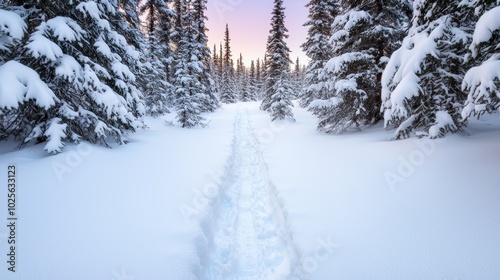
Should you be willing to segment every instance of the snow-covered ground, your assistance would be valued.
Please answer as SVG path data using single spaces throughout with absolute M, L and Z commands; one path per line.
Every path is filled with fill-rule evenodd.
M 0 279 L 86 279 L 138 280 L 181 279 L 384 279 L 500 279 L 500 185 L 497 174 L 500 169 L 500 121 L 496 115 L 469 124 L 470 136 L 450 135 L 439 141 L 416 140 L 388 141 L 392 134 L 378 127 L 337 136 L 325 135 L 315 131 L 315 118 L 302 108 L 294 108 L 296 122 L 284 121 L 271 124 L 268 114 L 258 110 L 258 102 L 225 105 L 219 112 L 205 116 L 211 120 L 209 127 L 188 130 L 165 124 L 165 120 L 174 120 L 173 115 L 147 120 L 148 129 L 129 136 L 129 145 L 107 148 L 83 144 L 66 146 L 62 154 L 48 157 L 40 144 L 19 151 L 9 142 L 0 143 L 0 186 L 7 184 L 7 164 L 17 164 L 17 273 L 8 272 L 6 261 L 0 267 Z M 7 188 L 1 187 L 0 196 L 0 251 L 7 259 Z

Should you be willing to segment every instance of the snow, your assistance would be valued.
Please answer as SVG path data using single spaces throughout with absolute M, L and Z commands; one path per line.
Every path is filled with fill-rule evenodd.
M 61 76 L 69 80 L 70 82 L 74 80 L 75 77 L 79 77 L 81 72 L 82 72 L 82 68 L 78 62 L 76 61 L 74 57 L 68 55 L 64 55 L 60 58 L 59 62 L 59 66 L 56 67 L 55 71 L 56 75 Z
M 76 8 L 86 16 L 88 15 L 92 18 L 98 21 L 101 20 L 101 12 L 96 2 L 94 1 L 90 1 L 86 2 L 83 2 L 79 4 Z
M 386 125 L 391 115 L 406 117 L 407 113 L 405 109 L 405 101 L 419 95 L 421 91 L 419 84 L 420 80 L 419 76 L 425 63 L 428 54 L 438 58 L 437 41 L 443 36 L 448 24 L 449 20 L 448 16 L 443 16 L 435 21 L 432 31 L 428 34 L 426 30 L 413 30 L 415 34 L 411 34 L 404 39 L 401 47 L 393 53 L 382 75 L 382 99 L 384 103 L 383 107 Z
M 31 99 L 35 100 L 35 104 L 43 108 L 47 109 L 56 104 L 57 98 L 47 84 L 41 80 L 38 74 L 34 70 L 15 61 L 8 61 L 8 62 L 0 66 L 0 108 L 13 109 L 17 109 L 19 105 Z
M 94 47 L 96 47 L 98 52 L 99 52 L 109 59 L 113 59 L 113 54 L 109 46 L 104 42 L 102 38 L 99 38 L 94 45 Z
M 452 118 L 448 112 L 446 111 L 437 111 L 435 117 L 435 124 L 430 127 L 429 130 L 429 136 L 432 138 L 438 138 L 442 134 L 441 130 L 448 126 L 455 127 L 456 127 L 454 122 Z
M 490 94 L 495 95 L 500 99 L 500 93 L 499 95 L 497 84 L 500 79 L 500 60 L 498 60 L 499 55 L 497 54 L 481 64 L 468 70 L 463 80 L 462 86 L 463 90 L 469 89 L 469 95 L 468 100 L 462 111 L 462 117 L 465 118 L 469 117 L 472 113 L 484 111 L 485 107 L 480 103 L 488 103 L 484 101 L 491 100 Z
M 119 78 L 131 81 L 135 81 L 135 76 L 130 70 L 127 66 L 122 63 L 118 62 L 116 62 L 112 64 L 112 70 Z
M 369 60 L 374 58 L 370 55 L 366 54 L 362 52 L 351 52 L 349 53 L 345 53 L 339 56 L 334 57 L 328 61 L 324 68 L 328 70 L 328 71 L 336 73 L 342 72 L 342 71 L 346 66 L 349 62 L 363 60 Z
M 244 279 L 248 280 L 273 279 L 288 279 L 292 277 L 298 277 L 294 271 L 298 266 L 298 257 L 291 238 L 283 211 L 269 176 L 266 164 L 260 150 L 258 141 L 254 133 L 247 113 L 240 111 L 236 117 L 234 128 L 234 135 L 231 154 L 221 186 L 221 191 L 213 206 L 214 226 L 205 228 L 205 236 L 210 237 L 204 269 L 203 279 Z
M 364 11 L 352 10 L 347 13 L 336 17 L 333 24 L 335 26 L 340 25 L 344 25 L 344 30 L 350 31 L 353 27 L 357 25 L 361 20 L 370 21 L 371 19 L 371 15 Z M 337 35 L 340 36 L 346 35 L 348 34 L 343 34 L 341 35 Z
M 26 30 L 27 26 L 23 19 L 17 14 L 13 12 L 0 9 L 0 50 L 6 50 L 8 46 L 12 44 L 12 39 L 19 40 L 23 38 L 25 30 Z
M 489 89 L 494 92 L 498 89 L 495 84 L 495 80 L 500 80 L 500 60 L 497 59 L 500 58 L 500 55 L 496 55 L 491 58 L 480 65 L 476 67 L 472 67 L 466 74 L 464 78 L 462 87 L 464 90 L 469 88 L 471 92 L 479 91 L 478 92 L 477 98 L 483 98 L 486 94 Z
M 80 40 L 81 36 L 86 33 L 76 22 L 69 18 L 65 17 L 58 16 L 51 19 L 46 22 L 48 28 L 52 30 L 54 35 L 58 41 L 67 41 L 72 42 L 76 40 Z
M 334 107 L 341 103 L 342 101 L 340 98 L 336 97 L 332 97 L 331 99 L 325 100 L 319 99 L 313 100 L 309 106 L 311 108 L 325 108 Z
M 480 43 L 489 41 L 493 34 L 496 30 L 500 29 L 500 5 L 484 13 L 477 22 L 476 25 L 473 36 L 473 45 L 479 45 Z
M 17 164 L 19 228 L 17 233 L 19 266 L 15 274 L 0 268 L 0 279 L 113 279 L 221 279 L 204 277 L 205 269 L 217 267 L 228 279 L 261 279 L 278 280 L 289 274 L 292 279 L 322 280 L 327 279 L 500 279 L 500 245 L 500 192 L 498 181 L 500 123 L 497 115 L 471 120 L 468 129 L 470 136 L 449 135 L 444 139 L 387 141 L 393 134 L 378 126 L 359 132 L 333 136 L 318 133 L 315 129 L 317 120 L 305 108 L 293 107 L 296 123 L 286 120 L 271 123 L 268 113 L 260 111 L 257 102 L 225 105 L 217 113 L 202 115 L 211 121 L 207 128 L 184 129 L 164 124 L 175 119 L 175 114 L 143 121 L 150 128 L 130 135 L 128 145 L 109 148 L 86 144 L 67 144 L 62 153 L 48 157 L 40 145 L 17 150 L 13 141 L 0 144 L 0 169 L 5 171 L 10 163 Z M 0 188 L 0 199 L 7 199 L 6 188 Z M 7 182 L 7 172 L 0 172 L 0 182 Z M 7 237 L 6 227 L 1 227 L 0 238 Z M 7 211 L 0 211 L 0 220 L 5 221 Z M 6 242 L 2 239 L 0 251 L 6 252 Z M 240 218 L 230 226 L 235 216 Z M 216 262 L 226 256 L 225 262 Z
M 62 141 L 66 136 L 66 130 L 67 124 L 62 124 L 60 118 L 55 118 L 50 121 L 49 126 L 44 135 L 48 137 L 48 141 L 43 149 L 49 153 L 53 153 L 54 154 L 62 152 L 64 145 Z
M 56 61 L 59 58 L 63 56 L 63 52 L 59 46 L 44 36 L 36 32 L 32 37 L 31 35 L 30 41 L 27 45 L 28 51 L 34 58 L 44 57 L 52 61 Z

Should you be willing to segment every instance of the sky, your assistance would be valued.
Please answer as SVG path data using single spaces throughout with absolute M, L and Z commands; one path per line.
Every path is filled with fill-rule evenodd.
M 250 66 L 250 61 L 259 58 L 263 59 L 270 28 L 270 22 L 273 5 L 274 0 L 208 0 L 207 14 L 208 18 L 207 26 L 208 28 L 209 46 L 212 50 L 215 43 L 217 46 L 217 53 L 220 45 L 224 38 L 225 25 L 228 24 L 229 28 L 233 58 L 236 61 L 241 52 L 246 66 Z M 304 43 L 307 35 L 307 28 L 302 26 L 307 20 L 308 10 L 305 6 L 309 0 L 284 0 L 286 20 L 285 25 L 289 31 L 289 37 L 286 41 L 291 51 L 290 57 L 294 62 L 298 56 L 303 65 L 307 62 L 307 57 L 302 51 L 300 45 Z

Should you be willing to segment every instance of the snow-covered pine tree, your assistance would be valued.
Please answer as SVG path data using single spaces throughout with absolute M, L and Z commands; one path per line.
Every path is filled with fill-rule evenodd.
M 324 99 L 317 99 L 310 104 L 310 110 L 319 118 L 318 125 L 318 130 L 328 133 L 342 133 L 349 129 L 376 124 L 382 117 L 380 110 L 381 104 L 380 91 L 381 74 L 390 55 L 399 45 L 400 40 L 403 36 L 403 28 L 408 18 L 404 11 L 410 8 L 405 0 L 394 0 L 388 1 L 346 0 L 342 9 L 342 14 L 334 19 L 332 41 L 333 58 L 328 61 L 325 67 L 325 71 L 330 77 L 326 88 L 333 90 L 333 95 L 320 97 Z
M 263 90 L 264 78 L 263 80 L 264 74 L 264 65 L 261 60 L 260 58 L 257 59 L 256 68 L 256 73 L 255 75 L 257 91 L 257 100 L 262 100 L 263 98 Z
M 470 0 L 469 3 L 462 3 L 474 9 L 480 18 L 475 25 L 472 42 L 469 48 L 470 53 L 466 56 L 466 60 L 472 62 L 475 66 L 468 70 L 464 78 L 462 86 L 462 90 L 468 90 L 468 97 L 462 112 L 463 119 L 466 119 L 473 115 L 479 117 L 485 113 L 491 113 L 500 109 L 500 10 L 499 1 L 492 0 L 488 1 L 486 0 L 474 1 Z
M 117 31 L 125 37 L 128 43 L 133 45 L 137 49 L 141 49 L 144 44 L 144 38 L 143 34 L 140 29 L 140 23 L 139 12 L 140 8 L 137 0 L 117 0 L 118 6 L 118 13 L 116 15 L 121 17 L 123 19 L 113 23 L 119 23 L 117 26 Z
M 195 19 L 195 14 L 189 5 L 189 1 L 182 0 L 176 8 L 176 12 L 178 17 L 177 24 L 177 29 L 178 43 L 176 53 L 175 84 L 174 82 L 175 90 L 176 102 L 177 120 L 183 128 L 190 128 L 201 125 L 202 127 L 205 119 L 200 115 L 203 109 L 201 102 L 205 97 L 205 90 L 201 82 L 202 68 L 203 62 L 199 61 L 197 57 L 200 57 L 197 39 L 197 22 Z
M 270 34 L 268 38 L 266 49 L 266 56 L 267 60 L 266 69 L 267 71 L 264 89 L 265 95 L 261 105 L 261 109 L 269 112 L 273 121 L 275 120 L 289 118 L 293 119 L 293 115 L 291 108 L 293 105 L 290 100 L 290 96 L 293 94 L 291 89 L 289 72 L 290 60 L 289 55 L 290 51 L 285 41 L 288 36 L 288 31 L 284 24 L 285 16 L 285 9 L 283 5 L 283 0 L 274 0 L 274 6 L 272 14 Z
M 140 8 L 141 15 L 145 16 L 148 39 L 146 46 L 146 62 L 144 66 L 145 75 L 144 80 L 145 85 L 143 93 L 145 98 L 146 107 L 148 115 L 154 116 L 158 116 L 169 112 L 169 108 L 174 106 L 175 99 L 173 86 L 171 83 L 172 64 L 174 60 L 173 55 L 173 51 L 170 46 L 170 38 L 173 31 L 173 22 L 175 15 L 170 9 L 168 5 L 170 3 L 163 0 L 147 0 Z
M 296 99 L 300 97 L 302 93 L 304 86 L 304 81 L 301 66 L 299 57 L 297 57 L 294 67 L 294 70 L 292 74 L 292 78 L 293 92 L 292 99 Z
M 245 102 L 253 101 L 253 96 L 252 98 L 249 85 L 249 81 L 248 72 L 247 74 L 245 70 L 240 78 L 241 84 L 240 97 L 240 101 Z
M 222 72 L 221 87 L 220 98 L 221 102 L 228 104 L 237 102 L 236 92 L 234 84 L 233 75 L 232 55 L 230 43 L 229 26 L 226 24 L 225 36 L 224 41 L 224 50 Z
M 267 58 L 265 53 L 262 61 L 261 62 L 260 81 L 261 81 L 260 88 L 260 99 L 262 100 L 265 98 L 266 94 L 266 90 L 265 85 L 267 77 L 267 69 L 268 63 Z
M 248 90 L 243 86 L 245 75 L 246 75 L 245 70 L 244 62 L 243 61 L 243 56 L 241 52 L 238 59 L 237 58 L 236 66 L 236 70 L 234 79 L 235 83 L 235 91 L 236 89 L 238 99 L 242 101 L 243 96 L 248 94 L 247 92 L 243 93 L 244 90 Z
M 219 72 L 219 79 L 220 83 L 219 88 L 218 94 L 219 92 L 219 98 L 220 100 L 221 87 L 223 75 L 224 63 L 224 49 L 222 43 L 220 43 L 219 50 L 219 62 L 218 66 Z
M 140 125 L 138 119 L 144 112 L 142 97 L 136 86 L 136 77 L 131 70 L 141 55 L 116 30 L 116 26 L 124 26 L 121 17 L 117 17 L 118 7 L 115 1 L 82 1 L 76 0 L 68 2 L 52 1 L 44 1 L 43 6 L 34 1 L 23 1 L 24 7 L 13 3 L 2 7 L 0 30 L 2 46 L 7 42 L 8 55 L 1 54 L 0 73 L 0 109 L 0 139 L 12 137 L 19 140 L 21 146 L 33 141 L 37 143 L 45 142 L 45 150 L 50 153 L 57 153 L 61 151 L 66 141 L 76 142 L 84 140 L 94 143 L 100 142 L 106 145 L 110 137 L 121 143 L 126 142 L 126 133 L 133 131 Z
M 309 8 L 309 20 L 304 24 L 308 29 L 308 35 L 306 41 L 302 46 L 303 50 L 310 59 L 307 68 L 305 86 L 301 91 L 299 105 L 302 107 L 308 107 L 312 101 L 316 99 L 321 99 L 326 100 L 333 95 L 333 89 L 328 88 L 328 80 L 331 78 L 323 72 L 326 64 L 332 57 L 332 48 L 330 43 L 330 39 L 332 35 L 332 25 L 336 16 L 340 13 L 340 0 L 312 0 L 305 6 Z
M 193 21 L 196 40 L 196 44 L 195 46 L 198 50 L 194 53 L 198 54 L 199 68 L 200 66 L 199 80 L 203 87 L 203 95 L 200 100 L 201 110 L 204 112 L 212 112 L 219 108 L 219 101 L 217 97 L 217 91 L 214 79 L 212 76 L 211 63 L 211 54 L 210 49 L 208 46 L 208 38 L 206 34 L 207 30 L 205 23 L 207 19 L 205 12 L 207 8 L 207 0 L 192 0 L 192 5 Z
M 216 93 L 219 94 L 220 92 L 220 73 L 221 69 L 219 67 L 220 63 L 219 62 L 219 56 L 218 54 L 216 45 L 214 44 L 211 68 L 212 70 L 212 76 L 214 80 L 215 84 Z
M 414 132 L 419 136 L 427 136 L 431 138 L 441 137 L 450 132 L 463 131 L 465 123 L 461 116 L 462 107 L 467 95 L 460 89 L 465 70 L 463 64 L 463 59 L 470 41 L 470 31 L 472 27 L 470 9 L 465 9 L 460 4 L 462 0 L 444 1 L 416 0 L 414 4 L 414 10 L 411 28 L 401 46 L 391 57 L 383 74 L 382 83 L 382 94 L 384 119 L 386 129 L 396 129 L 394 139 L 409 138 Z
M 257 74 L 255 64 L 255 63 L 252 59 L 250 69 L 248 75 L 248 100 L 251 101 L 257 101 L 258 99 L 258 91 L 259 91 L 257 79 Z

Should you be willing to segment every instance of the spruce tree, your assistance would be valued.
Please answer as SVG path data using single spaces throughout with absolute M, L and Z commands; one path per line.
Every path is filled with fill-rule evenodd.
M 215 44 L 214 44 L 212 61 L 211 66 L 212 72 L 212 76 L 214 80 L 216 92 L 218 95 L 220 92 L 220 84 L 221 82 L 220 77 L 220 73 L 221 69 L 219 67 L 219 56 L 217 52 L 217 48 Z
M 176 51 L 176 55 L 177 59 L 175 71 L 175 88 L 176 102 L 177 120 L 183 128 L 190 128 L 204 124 L 204 118 L 199 115 L 202 114 L 204 98 L 206 97 L 204 88 L 200 78 L 202 74 L 203 62 L 198 59 L 200 56 L 197 39 L 198 29 L 195 12 L 188 5 L 187 1 L 181 1 L 176 8 L 178 29 L 177 33 L 178 45 Z
M 256 68 L 256 72 L 255 76 L 257 91 L 257 100 L 261 100 L 263 97 L 263 66 L 262 66 L 260 58 L 257 59 Z
M 340 12 L 340 7 L 339 0 L 312 0 L 305 6 L 309 8 L 309 20 L 304 24 L 308 29 L 308 35 L 306 41 L 302 46 L 303 50 L 310 59 L 307 68 L 305 85 L 300 94 L 300 100 L 299 105 L 302 107 L 308 107 L 312 101 L 316 99 L 327 99 L 333 95 L 333 89 L 327 87 L 329 78 L 324 72 L 325 65 L 332 57 L 332 47 L 330 43 L 330 39 L 332 35 L 332 26 L 335 18 Z
M 232 55 L 230 43 L 230 39 L 229 28 L 227 24 L 226 25 L 225 35 L 224 42 L 224 52 L 222 61 L 223 61 L 222 71 L 221 88 L 220 96 L 221 102 L 226 103 L 233 103 L 237 102 L 236 94 L 234 85 L 233 74 Z
M 175 101 L 174 90 L 172 83 L 172 72 L 174 59 L 173 56 L 174 53 L 170 46 L 171 38 L 173 31 L 173 22 L 175 15 L 170 9 L 168 5 L 170 3 L 163 0 L 149 0 L 144 2 L 140 9 L 141 14 L 143 15 L 146 21 L 146 31 L 148 35 L 148 39 L 146 47 L 146 56 L 147 60 L 144 66 L 146 74 L 145 79 L 145 89 L 143 92 L 147 109 L 147 113 L 152 116 L 158 116 L 169 112 L 169 108 L 173 106 Z
M 243 100 L 243 96 L 249 94 L 246 92 L 244 93 L 242 92 L 247 90 L 246 85 L 244 85 L 245 79 L 245 74 L 246 76 L 242 53 L 240 53 L 240 55 L 237 61 L 236 66 L 236 70 L 234 79 L 235 83 L 235 88 L 237 92 L 237 95 L 242 102 Z
M 319 118 L 318 125 L 318 130 L 328 133 L 344 133 L 347 129 L 369 126 L 375 124 L 381 120 L 382 116 L 380 112 L 381 104 L 381 74 L 390 55 L 399 45 L 407 18 L 404 12 L 408 7 L 408 3 L 401 0 L 382 1 L 352 0 L 345 1 L 342 10 L 342 14 L 336 17 L 333 24 L 333 34 L 331 38 L 333 58 L 329 60 L 325 66 L 325 74 L 329 75 L 325 88 L 333 90 L 332 94 L 321 96 L 310 104 L 310 110 Z
M 194 47 L 196 50 L 190 49 L 195 52 L 198 56 L 197 60 L 201 63 L 198 64 L 199 77 L 198 78 L 203 88 L 203 95 L 200 100 L 203 112 L 214 112 L 219 106 L 219 101 L 217 97 L 217 92 L 214 79 L 212 75 L 211 64 L 211 54 L 208 45 L 208 38 L 206 34 L 207 30 L 205 23 L 207 19 L 205 12 L 207 8 L 207 0 L 192 0 L 192 8 L 195 37 L 195 42 Z
M 248 101 L 257 101 L 258 99 L 258 89 L 259 91 L 258 85 L 257 74 L 255 64 L 255 63 L 252 59 L 248 77 Z
M 284 24 L 285 16 L 285 9 L 283 5 L 283 0 L 275 0 L 272 14 L 270 35 L 269 35 L 266 48 L 266 54 L 267 62 L 266 67 L 267 71 L 264 89 L 265 95 L 261 105 L 261 109 L 269 112 L 273 121 L 286 118 L 294 118 L 291 109 L 293 105 L 290 99 L 292 92 L 290 84 L 289 68 L 290 62 L 289 55 L 290 51 L 285 41 L 288 36 L 288 31 Z
M 113 138 L 119 143 L 126 143 L 125 135 L 139 127 L 138 119 L 144 114 L 144 107 L 133 69 L 139 69 L 138 62 L 142 55 L 116 30 L 129 26 L 119 13 L 119 8 L 115 1 L 81 1 L 77 0 L 68 2 L 52 1 L 45 1 L 40 5 L 34 1 L 22 1 L 23 7 L 12 1 L 10 6 L 2 6 L 0 11 L 9 13 L 8 18 L 14 18 L 22 28 L 16 30 L 4 23 L 1 30 L 8 26 L 10 32 L 0 31 L 0 58 L 0 85 L 11 84 L 9 90 L 0 86 L 0 96 L 15 96 L 15 102 L 6 102 L 13 99 L 1 98 L 0 111 L 0 139 L 14 138 L 18 140 L 21 146 L 31 142 L 46 143 L 44 149 L 50 153 L 59 153 L 67 141 L 73 142 L 86 141 L 108 145 L 109 138 Z M 0 21 L 6 20 L 5 15 L 1 15 Z
M 448 1 L 442 1 L 416 0 L 414 4 L 414 9 L 412 25 L 400 48 L 393 54 L 383 74 L 382 85 L 383 110 L 386 129 L 397 129 L 393 138 L 398 139 L 409 137 L 413 134 L 435 138 L 444 136 L 447 132 L 463 132 L 466 124 L 461 116 L 462 107 L 467 95 L 461 90 L 461 83 L 464 76 L 463 58 L 466 53 L 470 37 L 467 33 L 472 26 L 473 19 L 470 15 L 471 9 L 464 9 L 460 0 Z
M 293 92 L 292 99 L 296 99 L 300 97 L 304 86 L 304 82 L 303 75 L 300 62 L 300 59 L 297 57 L 294 67 L 294 70 L 292 74 L 292 78 Z
M 466 119 L 471 116 L 475 116 L 479 117 L 486 113 L 492 113 L 499 110 L 500 106 L 500 26 L 497 19 L 500 18 L 500 8 L 494 0 L 471 1 L 469 8 L 473 8 L 480 17 L 475 25 L 475 30 L 472 38 L 472 42 L 469 48 L 469 52 L 466 56 L 466 61 L 474 66 L 467 71 L 464 78 L 462 86 L 462 90 L 468 90 L 468 96 L 462 111 L 462 118 Z

